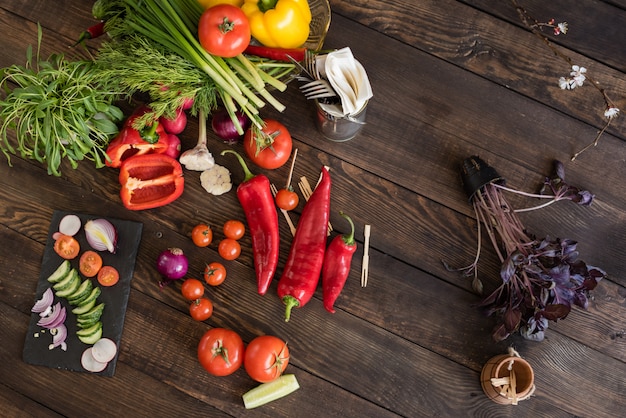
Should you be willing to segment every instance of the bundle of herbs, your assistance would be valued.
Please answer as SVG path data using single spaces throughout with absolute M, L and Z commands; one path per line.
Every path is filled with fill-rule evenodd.
M 478 305 L 487 315 L 496 317 L 497 323 L 492 334 L 495 341 L 501 341 L 518 331 L 524 338 L 537 341 L 543 340 L 549 322 L 565 318 L 574 306 L 587 309 L 589 301 L 589 293 L 606 274 L 602 269 L 587 264 L 578 258 L 577 243 L 571 239 L 549 238 L 537 239 L 526 231 L 517 215 L 520 211 L 538 209 L 561 200 L 569 200 L 581 205 L 590 205 L 594 196 L 587 191 L 567 184 L 564 179 L 564 169 L 562 163 L 555 161 L 555 174 L 546 178 L 540 194 L 525 193 L 505 186 L 505 181 L 496 171 L 477 156 L 465 159 L 462 168 L 463 184 L 473 206 L 479 226 L 478 231 L 478 251 L 473 263 L 459 270 L 468 276 L 473 276 L 473 288 L 481 294 L 483 290 L 482 281 L 478 278 L 477 269 L 482 239 L 480 224 L 484 228 L 502 264 L 500 271 L 501 284 Z M 516 193 L 529 197 L 548 199 L 547 203 L 530 208 L 514 210 L 503 195 L 504 191 Z
M 44 61 L 39 55 L 43 31 L 39 26 L 37 51 L 34 57 L 32 47 L 28 47 L 26 65 L 14 65 L 0 70 L 0 88 L 5 92 L 0 104 L 0 147 L 11 165 L 10 154 L 38 161 L 47 165 L 48 174 L 61 176 L 60 166 L 63 158 L 67 159 L 74 169 L 82 159 L 93 160 L 98 168 L 104 166 L 105 151 L 109 142 L 118 132 L 117 123 L 123 119 L 123 113 L 113 103 L 125 94 L 115 89 L 110 90 L 104 88 L 91 60 L 68 60 L 61 54 L 54 54 Z

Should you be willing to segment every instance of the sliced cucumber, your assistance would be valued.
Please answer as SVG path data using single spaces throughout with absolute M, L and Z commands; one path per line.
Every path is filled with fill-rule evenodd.
M 71 267 L 70 261 L 68 260 L 64 260 L 59 266 L 47 279 L 48 282 L 53 283 L 57 283 L 65 278 L 70 271 Z
M 243 401 L 246 409 L 252 409 L 283 397 L 295 391 L 300 388 L 295 375 L 291 374 L 281 376 L 275 380 L 267 383 L 264 383 L 250 390 L 243 395 Z
M 55 288 L 57 297 L 67 298 L 70 295 L 74 293 L 78 289 L 81 284 L 80 277 L 76 271 L 77 270 L 73 270 L 70 274 L 71 280 L 63 286 L 61 286 L 57 289 Z M 59 281 L 58 285 L 62 284 Z M 54 284 L 53 288 L 56 286 Z
M 77 324 L 78 328 L 82 329 L 86 329 L 89 328 L 98 322 L 99 322 L 101 316 L 88 317 L 86 318 L 79 316 L 77 319 Z
M 79 314 L 79 318 L 83 318 L 83 321 L 87 321 L 91 320 L 95 318 L 100 318 L 103 312 L 105 304 L 104 303 L 100 303 L 88 311 L 84 313 Z
M 102 336 L 102 322 L 98 322 L 91 327 L 86 329 L 78 330 L 76 333 L 80 341 L 86 344 L 91 345 L 98 341 Z
M 96 300 L 98 296 L 102 293 L 100 288 L 96 286 L 92 290 L 89 296 L 80 303 L 76 308 L 72 309 L 72 313 L 79 315 L 86 313 L 93 309 L 96 304 Z
M 93 285 L 91 279 L 84 279 L 83 281 L 76 291 L 67 297 L 67 300 L 70 305 L 77 306 L 83 301 L 87 299 L 90 295 L 93 289 Z
M 77 271 L 75 269 L 71 269 L 68 273 L 62 280 L 58 282 L 53 285 L 53 290 L 54 288 L 55 292 L 64 291 L 73 286 L 75 286 L 77 279 L 80 283 L 80 278 Z

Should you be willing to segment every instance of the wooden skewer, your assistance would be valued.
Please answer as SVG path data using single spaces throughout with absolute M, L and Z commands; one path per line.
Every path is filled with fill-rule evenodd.
M 297 147 L 294 152 L 291 165 L 286 184 L 285 188 L 288 190 L 290 189 L 291 185 L 292 176 L 298 152 L 298 151 Z
M 364 245 L 364 249 L 362 265 L 361 284 L 362 288 L 367 286 L 369 269 L 369 244 L 371 229 L 371 225 L 366 224 L 364 228 L 364 239 L 365 237 Z

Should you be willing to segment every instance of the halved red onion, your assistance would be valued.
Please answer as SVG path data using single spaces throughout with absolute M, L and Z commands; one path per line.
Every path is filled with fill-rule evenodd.
M 48 288 L 42 295 L 41 299 L 37 300 L 31 309 L 31 312 L 36 313 L 43 313 L 47 311 L 51 306 L 54 300 L 54 294 L 52 288 Z
M 62 306 L 60 302 L 57 302 L 53 307 L 52 312 L 47 316 L 40 319 L 36 325 L 49 329 L 59 328 L 58 327 L 63 324 L 66 318 L 66 308 Z
M 111 253 L 115 253 L 117 241 L 117 231 L 113 224 L 104 218 L 101 218 L 87 221 L 84 227 L 87 241 L 92 248 L 97 251 L 103 251 L 107 250 Z
M 59 232 L 65 235 L 74 236 L 79 231 L 81 226 L 81 222 L 80 218 L 76 215 L 70 215 L 63 216 L 59 224 Z

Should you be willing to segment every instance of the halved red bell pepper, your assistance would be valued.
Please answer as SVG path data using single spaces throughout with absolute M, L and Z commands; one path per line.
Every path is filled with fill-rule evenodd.
M 180 197 L 184 188 L 184 182 L 182 166 L 175 158 L 162 154 L 147 154 L 135 156 L 124 161 L 120 168 L 119 181 L 121 185 L 120 195 L 122 202 L 127 209 L 134 210 L 141 210 L 154 208 L 166 205 Z

